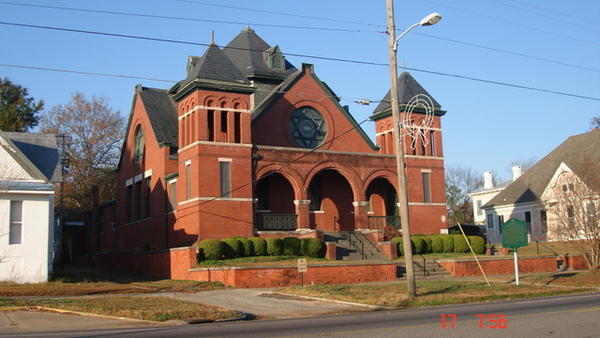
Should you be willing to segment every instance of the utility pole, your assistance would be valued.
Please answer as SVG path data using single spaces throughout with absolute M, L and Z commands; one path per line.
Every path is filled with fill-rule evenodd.
M 387 31 L 389 38 L 389 55 L 391 86 L 390 92 L 392 112 L 394 127 L 395 151 L 397 167 L 398 194 L 399 210 L 401 221 L 407 285 L 407 297 L 409 300 L 416 297 L 416 287 L 412 254 L 410 235 L 410 223 L 408 205 L 407 180 L 405 170 L 404 152 L 402 135 L 401 131 L 402 127 L 400 120 L 400 111 L 398 93 L 397 56 L 395 45 L 396 41 L 393 0 L 387 0 Z

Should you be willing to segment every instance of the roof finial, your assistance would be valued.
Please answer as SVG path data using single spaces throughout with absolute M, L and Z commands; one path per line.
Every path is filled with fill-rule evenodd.
M 211 30 L 211 44 L 215 44 L 215 37 L 214 30 Z

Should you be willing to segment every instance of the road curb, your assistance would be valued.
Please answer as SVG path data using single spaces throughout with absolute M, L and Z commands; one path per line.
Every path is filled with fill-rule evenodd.
M 277 294 L 282 295 L 302 298 L 337 303 L 347 305 L 370 308 L 374 310 L 394 310 L 399 309 L 398 307 L 382 306 L 367 304 L 359 303 L 344 301 L 337 300 L 325 298 L 316 297 L 300 295 L 282 292 L 271 292 L 271 294 Z

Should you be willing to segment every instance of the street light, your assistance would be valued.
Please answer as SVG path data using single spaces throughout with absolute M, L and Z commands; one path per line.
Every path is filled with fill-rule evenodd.
M 396 39 L 395 34 L 395 28 L 393 0 L 387 0 L 387 26 L 389 37 L 389 54 L 391 85 L 391 91 L 390 89 L 392 113 L 394 124 L 394 132 L 396 156 L 399 203 L 399 210 L 401 222 L 407 281 L 407 298 L 412 300 L 416 295 L 416 287 L 410 237 L 410 225 L 408 205 L 407 180 L 405 170 L 403 143 L 401 131 L 400 114 L 398 92 L 397 57 L 397 41 L 405 35 L 416 26 L 427 26 L 435 24 L 441 20 L 441 15 L 435 12 L 428 15 L 402 32 Z

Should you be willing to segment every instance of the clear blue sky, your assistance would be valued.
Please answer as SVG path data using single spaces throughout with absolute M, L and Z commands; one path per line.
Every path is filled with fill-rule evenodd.
M 593 0 L 568 1 L 502 0 L 422 0 L 395 2 L 397 28 L 407 27 L 432 11 L 440 12 L 444 19 L 436 26 L 416 28 L 399 43 L 399 64 L 409 67 L 600 98 L 600 2 Z M 312 0 L 288 1 L 196 0 L 200 2 L 239 7 L 251 7 L 262 12 L 211 6 L 174 0 L 88 1 L 63 0 L 49 1 L 19 1 L 19 3 L 239 22 L 231 24 L 135 17 L 17 6 L 0 3 L 0 21 L 208 43 L 213 29 L 218 44 L 225 45 L 248 23 L 257 23 L 360 30 L 351 32 L 251 26 L 270 45 L 278 44 L 284 52 L 375 62 L 387 63 L 387 35 L 376 32 L 385 30 L 385 1 Z M 506 178 L 511 161 L 543 157 L 570 135 L 586 132 L 591 117 L 600 114 L 600 101 L 500 86 L 415 71 L 410 72 L 448 112 L 443 120 L 446 166 L 466 165 L 479 172 L 492 169 Z M 12 26 L 0 24 L 0 63 L 127 75 L 177 81 L 184 78 L 188 55 L 202 55 L 206 47 L 192 45 L 136 40 Z M 19 69 L 0 66 L 0 75 L 28 88 L 31 95 L 46 102 L 46 108 L 68 101 L 74 92 L 108 97 L 112 106 L 128 116 L 134 87 L 137 83 L 152 87 L 169 88 L 171 84 L 147 80 L 104 77 Z M 362 98 L 380 100 L 389 88 L 388 68 L 384 66 L 366 65 L 289 56 L 288 60 L 298 67 L 302 62 L 314 64 L 316 72 L 343 100 L 359 122 L 367 118 L 376 105 L 361 106 L 351 101 Z M 373 137 L 373 123 L 364 124 L 366 132 Z M 290 13 L 296 16 L 267 13 L 263 11 Z M 517 56 L 516 52 L 530 57 Z

